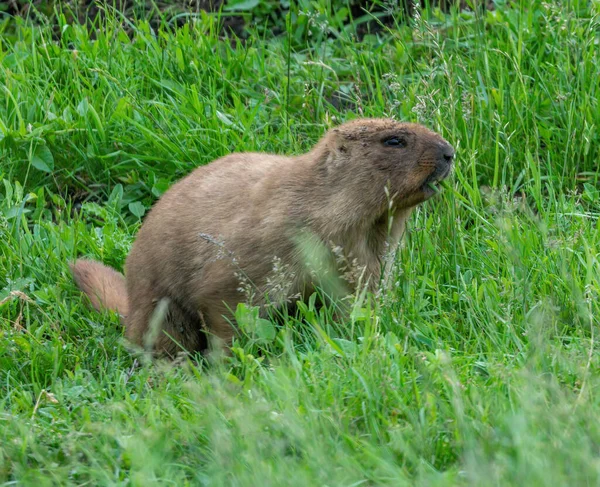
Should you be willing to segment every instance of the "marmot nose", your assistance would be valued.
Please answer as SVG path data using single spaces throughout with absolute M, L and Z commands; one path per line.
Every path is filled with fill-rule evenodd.
M 447 144 L 442 147 L 442 154 L 443 158 L 447 163 L 451 163 L 453 159 L 455 154 L 455 150 L 454 149 L 451 145 Z

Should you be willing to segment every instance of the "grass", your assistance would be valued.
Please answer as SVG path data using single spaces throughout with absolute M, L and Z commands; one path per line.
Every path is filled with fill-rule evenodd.
M 600 271 L 600 120 L 599 5 L 598 1 L 531 2 L 504 3 L 484 14 L 425 12 L 413 22 L 357 41 L 324 2 L 310 16 L 295 11 L 283 37 L 251 36 L 245 44 L 220 39 L 216 18 L 205 15 L 174 31 L 113 17 L 97 30 L 60 22 L 57 30 L 14 19 L 0 23 L 0 421 L 0 483 L 7 485 L 434 485 L 591 485 L 600 480 L 600 363 L 598 351 Z M 66 262 L 82 254 L 121 268 L 145 211 L 178 177 L 231 151 L 304 152 L 330 125 L 357 116 L 388 116 L 424 123 L 440 132 L 459 149 L 455 177 L 440 197 L 417 210 L 398 261 L 393 290 L 378 301 L 360 302 L 352 326 L 335 323 L 308 303 L 269 339 L 248 333 L 237 338 L 232 359 L 205 365 L 190 361 L 177 368 L 164 364 L 137 363 L 124 345 L 117 316 L 91 312 L 71 281 Z

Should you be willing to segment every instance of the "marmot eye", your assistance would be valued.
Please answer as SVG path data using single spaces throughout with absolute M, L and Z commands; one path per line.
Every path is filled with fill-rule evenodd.
M 394 147 L 399 147 L 401 148 L 406 147 L 406 141 L 404 138 L 398 137 L 392 137 L 384 141 L 384 145 Z

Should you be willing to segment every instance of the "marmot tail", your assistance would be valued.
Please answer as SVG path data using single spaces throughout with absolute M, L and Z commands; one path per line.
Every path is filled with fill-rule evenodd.
M 99 311 L 108 309 L 116 311 L 120 314 L 122 319 L 128 315 L 128 302 L 126 285 L 124 276 L 115 270 L 100 263 L 95 261 L 83 259 L 79 259 L 69 265 L 77 286 L 88 296 L 94 308 Z

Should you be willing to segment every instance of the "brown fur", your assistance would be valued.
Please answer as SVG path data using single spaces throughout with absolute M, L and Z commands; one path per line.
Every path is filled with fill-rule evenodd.
M 84 259 L 80 259 L 69 265 L 78 287 L 88 295 L 93 306 L 97 311 L 108 310 L 115 310 L 123 317 L 127 317 L 128 311 L 127 290 L 124 276 L 113 269 L 98 262 Z
M 154 206 L 140 230 L 126 263 L 127 293 L 121 291 L 123 276 L 99 264 L 79 260 L 72 268 L 77 283 L 91 299 L 95 307 L 116 308 L 125 316 L 126 336 L 136 344 L 142 344 L 157 302 L 167 298 L 168 312 L 162 326 L 163 333 L 154 345 L 155 352 L 173 355 L 183 348 L 193 351 L 204 348 L 204 328 L 229 344 L 234 332 L 227 318 L 245 296 L 240 290 L 240 274 L 261 293 L 268 289 L 275 257 L 289 270 L 288 293 L 306 295 L 314 289 L 314 277 L 308 270 L 297 240 L 323 243 L 326 247 L 339 246 L 345 255 L 363 268 L 370 283 L 377 283 L 381 274 L 382 258 L 396 247 L 404 231 L 406 221 L 414 207 L 436 193 L 426 183 L 443 179 L 451 169 L 454 150 L 443 138 L 422 126 L 385 119 L 359 119 L 330 130 L 308 153 L 294 157 L 249 153 L 232 154 L 198 168 L 174 185 Z M 390 147 L 383 143 L 392 136 L 402 140 L 406 147 Z M 111 282 L 115 292 L 106 291 Z

